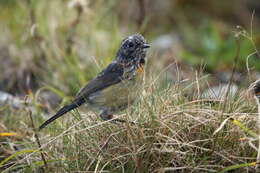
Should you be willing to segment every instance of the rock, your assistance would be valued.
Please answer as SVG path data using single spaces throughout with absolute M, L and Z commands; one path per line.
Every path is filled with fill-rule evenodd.
M 42 90 L 42 91 L 38 93 L 37 102 L 41 104 L 41 108 L 44 114 L 48 115 L 52 110 L 57 108 L 59 105 L 61 101 L 61 99 L 54 93 L 48 90 Z
M 209 99 L 218 99 L 223 100 L 226 94 L 228 88 L 228 84 L 221 84 L 217 86 L 214 86 L 205 90 L 202 94 L 202 98 Z M 236 94 L 238 90 L 238 86 L 234 84 L 233 83 L 230 87 L 230 88 L 228 96 L 230 97 L 234 97 Z
M 23 107 L 23 101 L 16 97 L 15 97 L 12 95 L 8 93 L 1 91 L 0 92 L 0 106 L 4 106 L 7 105 L 12 107 L 13 108 L 18 109 Z
M 260 79 L 260 72 L 256 72 L 255 75 L 255 77 L 256 79 Z
M 169 34 L 167 35 L 163 35 L 158 37 L 154 40 L 152 45 L 153 45 L 154 48 L 161 49 L 167 49 L 172 48 L 172 45 L 173 47 L 175 41 L 173 37 Z
M 232 75 L 232 72 L 230 71 L 222 71 L 224 72 L 220 72 L 216 73 L 216 77 L 218 78 L 221 83 L 228 83 Z M 236 72 L 234 72 L 232 81 L 238 84 L 242 82 L 243 80 L 244 82 L 245 77 L 242 73 Z
M 181 42 L 179 38 L 176 34 L 164 34 L 166 35 L 162 35 L 156 38 L 152 41 L 152 45 L 153 49 L 159 52 L 160 53 L 164 53 L 165 51 L 172 50 L 176 56 L 182 49 L 182 45 Z

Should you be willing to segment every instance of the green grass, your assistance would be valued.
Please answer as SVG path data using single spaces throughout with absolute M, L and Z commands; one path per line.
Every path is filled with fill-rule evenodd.
M 146 68 L 145 81 L 141 98 L 131 107 L 116 116 L 131 121 L 135 121 L 137 125 L 123 124 L 119 126 L 102 120 L 92 112 L 85 110 L 78 110 L 67 114 L 39 132 L 34 129 L 29 115 L 32 110 L 33 124 L 37 127 L 49 116 L 58 110 L 42 100 L 42 93 L 48 91 L 55 94 L 62 106 L 70 101 L 80 87 L 93 77 L 113 59 L 122 38 L 130 33 L 146 31 L 145 37 L 150 41 L 155 37 L 159 27 L 150 27 L 152 18 L 149 14 L 139 29 L 133 18 L 128 18 L 118 6 L 119 1 L 109 1 L 99 0 L 90 2 L 90 7 L 81 15 L 79 24 L 73 24 L 77 18 L 77 10 L 68 8 L 67 1 L 58 0 L 34 1 L 26 1 L 0 2 L 0 19 L 2 26 L 0 30 L 3 36 L 3 45 L 9 52 L 9 57 L 2 62 L 8 62 L 10 66 L 0 65 L 4 72 L 11 70 L 10 75 L 0 75 L 0 80 L 9 82 L 4 90 L 26 98 L 22 99 L 27 101 L 23 108 L 15 109 L 7 105 L 0 108 L 0 132 L 16 132 L 18 136 L 8 137 L 0 137 L 0 171 L 5 172 L 78 172 L 82 171 L 97 172 L 193 172 L 255 172 L 254 168 L 257 152 L 254 147 L 259 144 L 255 138 L 258 134 L 256 126 L 257 116 L 257 106 L 245 87 L 240 89 L 237 95 L 226 100 L 206 100 L 201 98 L 201 92 L 212 80 L 210 75 L 203 75 L 199 70 L 191 69 L 189 78 L 169 81 L 170 69 L 179 74 L 178 69 L 164 68 L 171 63 L 177 61 L 171 54 L 166 57 L 160 56 L 153 52 L 149 52 L 148 63 Z M 187 21 L 181 20 L 178 28 L 183 32 L 177 33 L 182 37 L 185 48 L 180 53 L 180 61 L 184 64 L 199 66 L 204 59 L 207 72 L 225 69 L 231 70 L 237 48 L 234 35 L 229 27 L 225 32 L 215 23 L 205 18 L 197 31 Z M 246 71 L 246 57 L 255 50 L 254 40 L 249 33 L 240 28 L 236 33 L 240 33 L 241 39 L 237 70 Z M 251 56 L 249 62 L 250 71 L 259 70 L 259 63 L 255 56 Z M 39 135 L 41 146 L 40 150 L 34 136 L 35 132 Z M 47 163 L 46 167 L 40 153 L 42 153 Z M 66 41 L 71 37 L 73 43 Z M 36 25 L 32 25 L 33 19 Z M 246 77 L 250 79 L 249 73 Z M 75 33 L 70 35 L 71 31 Z

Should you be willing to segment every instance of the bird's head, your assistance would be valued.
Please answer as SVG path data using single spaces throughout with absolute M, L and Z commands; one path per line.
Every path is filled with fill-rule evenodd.
M 117 58 L 116 56 L 117 61 L 127 66 L 134 63 L 140 63 L 140 61 L 144 61 L 144 59 L 146 55 L 146 49 L 150 47 L 146 42 L 146 41 L 142 35 L 138 34 L 134 34 L 125 38 L 121 43 L 120 47 L 117 53 Z

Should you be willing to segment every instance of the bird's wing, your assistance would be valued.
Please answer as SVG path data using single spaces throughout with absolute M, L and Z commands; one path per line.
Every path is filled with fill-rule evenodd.
M 122 66 L 114 62 L 115 63 L 112 63 L 95 78 L 90 81 L 89 82 L 86 86 L 81 89 L 80 90 L 77 94 L 75 100 L 83 98 L 86 98 L 91 94 L 98 91 L 103 89 L 111 85 L 113 85 L 119 83 L 122 79 L 123 81 L 123 72 L 124 74 L 123 68 Z
M 88 82 L 88 84 L 80 90 L 76 96 L 76 97 L 70 104 L 66 105 L 59 110 L 56 114 L 44 122 L 39 128 L 40 129 L 44 128 L 46 126 L 53 121 L 60 117 L 64 114 L 81 105 L 86 102 L 87 99 L 90 94 L 94 93 L 110 86 L 118 83 L 123 80 L 123 72 L 124 74 L 123 68 L 121 65 L 116 63 L 117 62 L 113 62 L 95 78 Z

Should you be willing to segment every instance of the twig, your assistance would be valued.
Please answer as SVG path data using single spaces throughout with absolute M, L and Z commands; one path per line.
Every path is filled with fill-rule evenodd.
M 42 160 L 46 169 L 45 171 L 46 173 L 47 171 L 46 170 L 48 170 L 48 166 L 44 155 L 42 152 L 42 148 L 38 135 L 36 131 L 37 131 L 34 124 L 32 116 L 32 112 L 30 111 L 29 110 L 29 115 L 31 122 L 35 135 L 34 135 L 36 139 L 37 144 L 41 155 Z
M 97 155 L 98 156 L 102 153 L 104 148 L 107 147 L 108 144 L 112 137 L 118 134 L 123 131 L 125 130 L 123 129 L 124 130 L 121 129 L 117 132 L 115 132 L 109 135 L 109 136 L 103 144 L 100 149 Z
M 238 35 L 236 36 L 237 40 L 236 38 L 237 44 L 237 49 L 236 54 L 234 60 L 234 64 L 233 64 L 231 76 L 228 84 L 228 87 L 225 94 L 224 99 L 223 107 L 222 108 L 220 118 L 221 122 L 223 121 L 224 117 L 224 113 L 226 109 L 228 95 L 231 87 L 231 85 L 233 81 L 233 77 L 236 70 L 236 66 L 239 58 L 240 52 L 240 35 Z M 212 150 L 212 154 L 214 153 L 216 146 L 216 142 L 214 142 L 213 145 Z M 217 139 L 219 137 L 219 133 L 217 133 L 215 137 Z
M 43 62 L 44 59 L 45 61 L 46 56 L 45 52 L 42 46 L 41 45 L 41 44 L 44 40 L 43 36 L 39 34 L 37 27 L 36 15 L 35 14 L 35 9 L 34 9 L 32 0 L 28 0 L 29 9 L 30 25 L 31 35 L 35 44 L 39 51 L 39 56 Z M 39 64 L 42 65 L 44 64 Z
M 233 81 L 233 77 L 236 70 L 236 68 L 238 61 L 240 53 L 240 36 L 238 35 L 236 40 L 237 46 L 236 56 L 235 56 L 234 60 L 234 64 L 233 64 L 231 76 L 228 84 L 228 87 L 225 94 L 223 106 L 221 116 L 221 120 L 223 120 L 223 115 L 225 111 L 226 107 L 226 104 L 229 92 Z
M 70 27 L 66 41 L 67 42 L 67 46 L 66 50 L 67 54 L 69 54 L 70 55 L 72 51 L 72 47 L 74 43 L 73 39 L 75 35 L 76 29 L 79 24 L 81 20 L 81 18 L 83 11 L 84 10 L 82 5 L 78 4 L 80 5 L 75 6 L 77 12 L 77 16 L 73 22 L 72 23 Z
M 198 99 L 202 98 L 201 97 L 200 87 L 199 82 L 198 72 L 197 69 L 195 73 L 196 81 L 197 89 Z
M 141 29 L 144 22 L 144 21 L 146 14 L 145 4 L 145 0 L 138 0 L 139 10 L 139 14 L 137 22 L 138 27 L 139 31 Z
M 260 54 L 254 41 L 253 36 L 253 24 L 255 12 L 255 11 L 254 9 L 251 17 L 250 26 L 250 31 L 249 36 L 247 36 L 245 35 L 246 38 L 249 39 L 249 40 L 251 43 L 255 51 L 247 56 L 246 61 L 246 65 L 248 73 L 248 78 L 251 83 L 252 79 L 251 81 L 251 75 L 249 65 L 249 58 L 253 56 L 254 55 L 256 55 L 258 59 L 259 57 L 260 59 Z
M 254 9 L 251 17 L 250 26 L 250 39 L 252 43 L 258 57 L 259 59 L 260 57 L 260 52 L 258 51 L 256 46 L 253 40 L 253 24 L 255 12 L 255 11 Z

